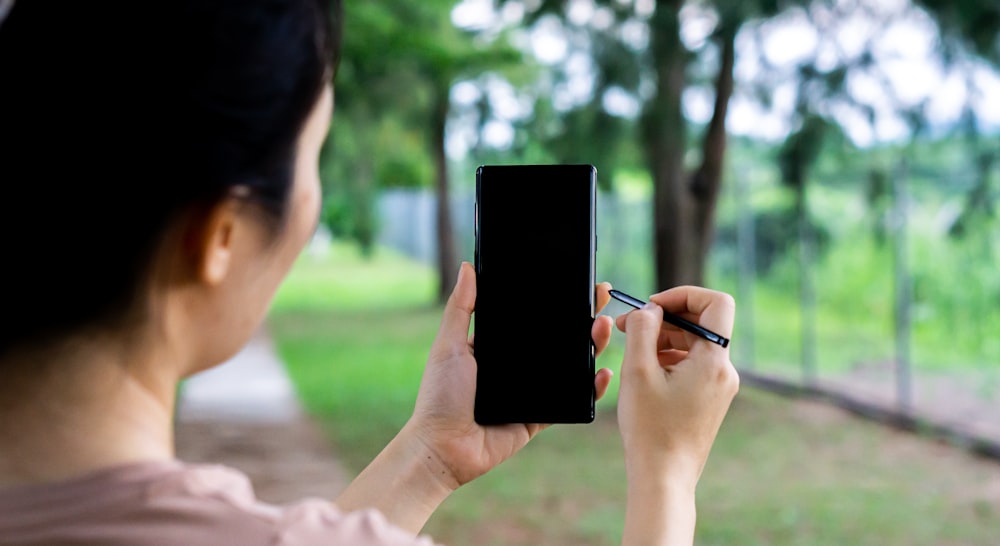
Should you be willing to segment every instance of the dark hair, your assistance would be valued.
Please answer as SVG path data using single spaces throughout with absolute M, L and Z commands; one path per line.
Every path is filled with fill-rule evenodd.
M 4 327 L 0 331 L 0 351 L 95 326 L 107 326 L 143 312 L 138 294 L 147 278 L 153 252 L 177 215 L 221 200 L 240 186 L 279 230 L 286 212 L 298 135 L 338 63 L 340 40 L 340 5 L 322 0 L 175 0 L 168 2 L 49 0 L 18 0 L 0 25 L 0 285 Z

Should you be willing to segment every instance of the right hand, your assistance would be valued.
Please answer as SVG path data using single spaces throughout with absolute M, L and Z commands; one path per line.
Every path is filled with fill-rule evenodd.
M 626 467 L 630 481 L 656 478 L 676 480 L 693 490 L 701 474 L 718 431 L 739 386 L 738 374 L 731 362 L 728 349 L 662 322 L 663 310 L 674 313 L 727 337 L 731 337 L 736 303 L 730 295 L 700 287 L 682 286 L 658 293 L 650 298 L 651 304 L 615 318 L 617 327 L 626 334 L 626 343 L 621 371 L 618 420 L 625 451 Z

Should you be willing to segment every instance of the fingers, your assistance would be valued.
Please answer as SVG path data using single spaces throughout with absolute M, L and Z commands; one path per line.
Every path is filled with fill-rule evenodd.
M 623 382 L 633 374 L 645 375 L 661 369 L 657 357 L 659 339 L 662 321 L 662 308 L 658 305 L 650 303 L 641 308 L 631 312 L 626 318 L 626 328 L 627 332 L 622 370 Z
M 727 337 L 731 337 L 735 313 L 735 301 L 730 294 L 705 288 L 689 286 L 679 286 L 652 296 L 651 300 L 663 306 L 665 310 L 681 315 L 689 315 L 698 323 Z M 727 394 L 731 398 L 739 389 L 739 375 L 728 357 L 728 349 L 721 349 L 716 345 L 708 342 L 696 343 L 700 338 L 691 337 L 691 350 L 689 356 L 700 360 L 701 364 L 692 368 L 694 374 L 709 377 L 713 383 L 725 385 Z M 661 352 L 661 363 L 665 357 Z
M 662 306 L 666 311 L 683 316 L 687 315 L 697 319 L 699 324 L 714 331 L 726 337 L 731 337 L 735 311 L 735 302 L 732 296 L 726 293 L 701 287 L 689 286 L 680 286 L 652 295 L 650 300 Z
M 688 355 L 687 351 L 676 349 L 669 349 L 658 352 L 659 363 L 661 367 L 668 371 L 674 366 L 684 360 Z
M 688 349 L 689 339 L 689 335 L 679 328 L 669 323 L 662 323 L 661 327 L 659 347 L 667 348 Z M 627 313 L 620 315 L 615 318 L 615 325 L 621 332 L 626 332 L 627 317 L 632 311 Z
M 599 356 L 608 345 L 612 334 L 613 324 L 611 317 L 607 316 L 600 316 L 595 319 L 592 329 L 592 339 L 594 340 L 596 353 Z
M 731 295 L 723 292 L 695 286 L 679 286 L 650 296 L 650 301 L 663 307 L 664 311 L 671 313 L 695 322 L 726 337 L 731 337 L 735 312 L 735 302 Z M 688 350 L 701 338 L 684 331 L 666 322 L 662 329 L 659 347 Z M 615 324 L 619 330 L 626 332 L 628 314 L 616 317 Z
M 595 373 L 595 389 L 596 399 L 599 400 L 605 395 L 613 377 L 613 371 L 607 368 L 602 368 Z
M 463 354 L 468 351 L 470 342 L 469 331 L 476 298 L 475 271 L 468 262 L 462 262 L 455 286 L 444 308 L 440 327 L 431 352 L 441 357 L 458 354 Z
M 595 309 L 596 313 L 600 313 L 609 302 L 611 298 L 610 293 L 612 286 L 609 282 L 603 282 L 596 285 L 595 293 L 596 297 L 595 304 L 596 308 Z

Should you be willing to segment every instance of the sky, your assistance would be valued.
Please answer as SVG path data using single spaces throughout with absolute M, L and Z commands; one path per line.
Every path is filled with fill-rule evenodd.
M 827 69 L 859 57 L 867 48 L 875 59 L 871 71 L 852 71 L 846 86 L 852 99 L 870 106 L 875 115 L 872 123 L 860 109 L 845 103 L 825 103 L 825 113 L 838 121 L 854 144 L 864 146 L 905 139 L 910 131 L 895 106 L 912 107 L 922 103 L 928 124 L 936 129 L 952 126 L 959 120 L 967 103 L 971 105 L 983 130 L 1000 131 L 1000 76 L 994 68 L 967 55 L 953 68 L 944 67 L 938 58 L 936 21 L 906 0 L 840 0 L 805 10 L 788 11 L 773 19 L 744 26 L 737 38 L 736 91 L 731 100 L 726 126 L 731 133 L 776 141 L 788 134 L 795 95 L 794 68 L 802 61 L 815 56 L 819 68 Z M 554 66 L 563 63 L 569 76 L 567 85 L 553 90 L 553 102 L 567 108 L 591 97 L 592 66 L 588 56 L 573 49 L 558 19 L 542 19 L 534 29 L 514 35 L 516 42 L 543 63 Z M 515 135 L 507 120 L 530 115 L 530 105 L 512 86 L 495 77 L 485 87 L 498 116 L 487 124 L 482 138 L 495 147 L 508 146 Z M 463 0 L 451 12 L 455 26 L 489 32 L 520 22 L 524 8 L 514 1 L 497 10 L 491 0 Z M 691 50 L 702 51 L 717 20 L 714 13 L 689 3 L 681 12 L 683 42 Z M 686 116 L 695 123 L 705 123 L 711 116 L 714 92 L 711 88 L 689 87 L 682 100 Z M 608 28 L 613 18 L 590 0 L 571 0 L 568 15 L 570 23 Z M 653 0 L 636 0 L 637 21 L 621 30 L 623 41 L 640 50 L 648 44 L 648 30 L 639 20 L 653 12 Z M 622 89 L 613 89 L 601 99 L 607 110 L 627 117 L 639 113 L 639 100 Z M 762 106 L 748 91 L 748 82 L 765 77 L 773 90 L 770 109 Z M 468 83 L 456 85 L 452 96 L 457 105 L 476 102 L 484 91 L 477 85 Z M 449 143 L 449 153 L 463 155 L 473 129 L 459 125 Z M 833 31 L 820 34 L 810 18 Z M 772 69 L 766 72 L 761 58 L 766 59 Z

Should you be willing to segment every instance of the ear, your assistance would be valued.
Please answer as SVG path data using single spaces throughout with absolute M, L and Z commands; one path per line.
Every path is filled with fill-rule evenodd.
M 195 276 L 198 281 L 213 286 L 220 284 L 230 272 L 235 250 L 235 238 L 238 224 L 237 207 L 232 199 L 223 199 L 211 207 L 195 226 L 189 240 L 195 257 Z

